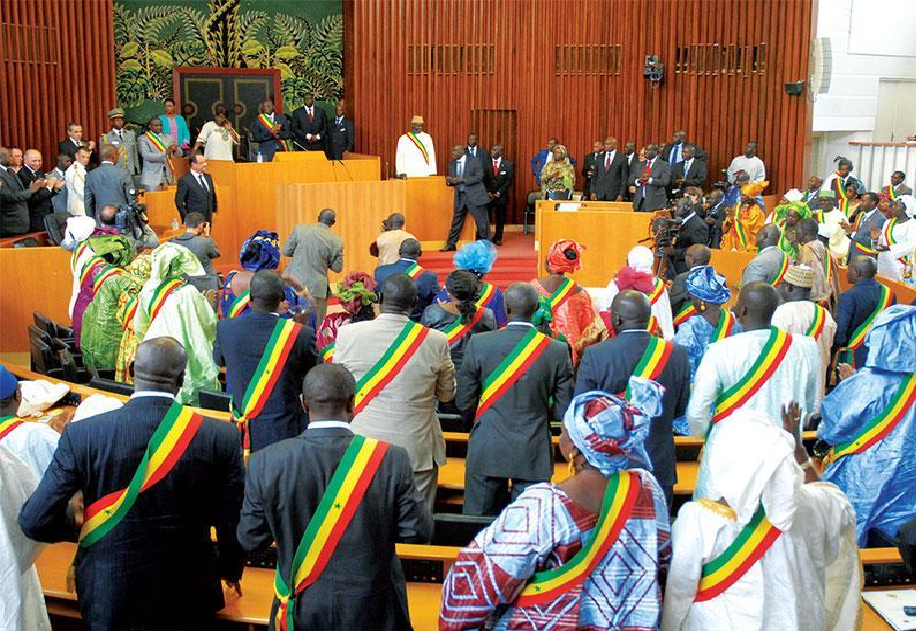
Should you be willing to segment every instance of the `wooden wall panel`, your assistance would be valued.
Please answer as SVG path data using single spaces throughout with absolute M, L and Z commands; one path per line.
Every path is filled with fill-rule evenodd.
M 6 146 L 33 147 L 43 152 L 45 169 L 49 170 L 56 166 L 57 144 L 66 137 L 67 122 L 80 122 L 84 128 L 84 140 L 98 140 L 101 132 L 107 129 L 107 112 L 115 106 L 112 0 L 0 0 L 0 134 L 0 143 Z
M 813 0 L 682 0 L 673 4 L 667 0 L 397 0 L 344 0 L 345 30 L 345 96 L 356 124 L 358 150 L 382 156 L 383 173 L 392 174 L 396 141 L 415 112 L 423 115 L 436 144 L 439 172 L 443 173 L 451 145 L 464 142 L 469 131 L 479 131 L 484 146 L 496 141 L 472 126 L 483 120 L 476 110 L 515 111 L 516 152 L 508 157 L 518 165 L 513 218 L 519 222 L 526 192 L 535 188 L 528 161 L 550 136 L 558 136 L 579 162 L 596 139 L 611 135 L 640 144 L 669 141 L 674 130 L 682 128 L 711 155 L 709 184 L 750 139 L 758 139 L 771 182 L 770 194 L 802 183 L 808 104 L 805 98 L 786 96 L 782 84 L 806 78 Z M 476 48 L 492 46 L 493 62 L 489 69 L 434 66 L 427 72 L 410 72 L 418 47 L 447 50 L 471 60 Z M 582 68 L 582 47 L 619 46 L 619 67 L 590 72 L 557 72 L 557 48 L 573 51 L 570 58 Z M 764 72 L 721 71 L 721 58 L 714 60 L 705 45 L 741 45 L 745 67 L 754 45 L 766 45 Z M 655 87 L 642 77 L 644 55 L 657 53 L 665 65 L 665 82 Z M 675 63 L 677 48 L 698 46 L 697 73 L 676 73 Z

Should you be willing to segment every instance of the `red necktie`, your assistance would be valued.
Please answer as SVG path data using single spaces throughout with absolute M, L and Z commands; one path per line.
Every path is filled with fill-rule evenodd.
M 608 171 L 610 168 L 610 164 L 611 160 L 610 153 L 606 153 L 605 164 L 605 171 Z
M 647 161 L 643 173 L 642 178 L 641 178 L 644 184 L 647 182 L 650 176 L 652 161 Z
M 309 121 L 312 122 L 313 122 L 313 116 L 311 108 L 309 110 L 308 108 Z
M 496 176 L 498 175 L 498 162 L 499 161 L 495 160 L 493 162 L 493 175 Z

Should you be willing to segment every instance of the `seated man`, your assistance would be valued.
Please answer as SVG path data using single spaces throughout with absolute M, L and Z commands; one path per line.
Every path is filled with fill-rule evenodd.
M 276 595 L 271 628 L 322 629 L 401 629 L 410 627 L 404 577 L 395 554 L 395 541 L 427 543 L 432 531 L 432 517 L 416 491 L 407 451 L 389 443 L 353 434 L 349 426 L 353 416 L 356 382 L 345 366 L 323 364 L 310 371 L 302 385 L 302 406 L 310 420 L 308 429 L 297 438 L 281 441 L 251 456 L 238 535 L 244 549 L 253 550 L 277 543 L 278 570 L 274 586 Z M 313 530 L 323 525 L 332 533 L 317 550 Z M 300 553 L 304 548 L 319 556 L 316 564 Z
M 773 419 L 758 412 L 739 410 L 719 429 L 718 441 L 705 452 L 714 481 L 710 497 L 683 505 L 672 528 L 673 559 L 667 578 L 662 623 L 663 631 L 797 631 L 850 630 L 855 629 L 861 580 L 857 549 L 853 540 L 855 514 L 848 500 L 836 486 L 817 482 L 817 476 L 799 436 L 799 406 L 791 404 L 783 412 L 782 428 Z
M 137 210 L 129 209 L 120 210 L 114 205 L 105 205 L 99 211 L 98 218 L 100 227 L 107 228 L 124 236 L 130 241 L 136 252 L 146 249 L 155 249 L 159 244 L 159 237 L 152 229 L 149 224 L 148 218 L 145 213 L 145 206 L 141 205 Z
M 203 291 L 211 289 L 219 290 L 219 279 L 213 264 L 213 259 L 220 258 L 220 250 L 214 239 L 210 236 L 211 226 L 200 212 L 190 212 L 185 217 L 185 233 L 173 238 L 172 241 L 189 249 L 195 254 L 203 267 L 205 274 L 195 285 L 199 290 Z
M 420 242 L 413 238 L 408 238 L 402 242 L 399 249 L 400 259 L 392 264 L 379 266 L 375 272 L 375 279 L 381 295 L 381 291 L 384 287 L 386 279 L 393 274 L 403 273 L 409 276 L 417 289 L 417 301 L 410 313 L 410 319 L 415 322 L 420 322 L 423 312 L 433 301 L 440 290 L 438 279 L 435 273 L 424 269 L 418 262 L 423 254 Z

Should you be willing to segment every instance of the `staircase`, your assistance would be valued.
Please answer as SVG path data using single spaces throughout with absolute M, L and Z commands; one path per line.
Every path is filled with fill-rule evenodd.
M 504 290 L 510 285 L 520 282 L 528 282 L 537 277 L 537 254 L 534 248 L 534 235 L 523 235 L 519 233 L 505 233 L 502 246 L 497 247 L 498 257 L 492 270 L 485 276 L 485 280 Z M 453 252 L 425 251 L 420 262 L 425 269 L 435 272 L 439 279 L 440 285 L 444 286 L 446 277 L 455 268 L 453 262 Z

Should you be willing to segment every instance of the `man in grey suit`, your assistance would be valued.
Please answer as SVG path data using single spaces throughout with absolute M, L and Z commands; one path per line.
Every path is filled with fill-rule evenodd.
M 840 225 L 845 231 L 850 240 L 847 263 L 852 262 L 855 258 L 868 255 L 856 247 L 856 243 L 869 249 L 873 249 L 872 240 L 873 231 L 879 231 L 883 228 L 886 218 L 876 209 L 879 199 L 877 194 L 873 192 L 867 192 L 862 195 L 860 205 L 858 209 L 859 216 L 851 224 L 841 220 Z
M 133 185 L 130 178 L 125 170 L 117 166 L 119 158 L 119 149 L 113 145 L 106 145 L 100 149 L 100 157 L 102 161 L 99 167 L 88 172 L 85 179 L 84 194 L 85 211 L 87 216 L 96 217 L 96 210 L 108 205 L 112 205 L 121 208 L 134 201 Z
M 315 305 L 317 321 L 320 325 L 325 316 L 327 308 L 327 297 L 331 294 L 326 271 L 342 272 L 343 263 L 343 240 L 331 231 L 331 227 L 336 223 L 336 213 L 330 209 L 324 209 L 319 214 L 317 224 L 298 224 L 284 245 L 282 252 L 284 256 L 289 256 L 293 259 L 285 271 L 307 288 Z
M 476 224 L 476 240 L 490 240 L 490 228 L 488 206 L 490 199 L 483 181 L 483 172 L 480 160 L 465 154 L 465 146 L 455 145 L 452 150 L 453 159 L 449 162 L 446 184 L 454 188 L 453 218 L 446 244 L 440 251 L 454 251 L 468 212 L 470 212 Z
M 140 171 L 137 148 L 137 140 L 134 132 L 125 128 L 124 111 L 118 107 L 108 112 L 108 117 L 111 122 L 112 129 L 101 135 L 99 144 L 100 148 L 111 144 L 119 150 L 118 166 L 126 171 L 134 183 Z
M 512 382 L 508 389 L 476 418 L 470 434 L 468 446 L 463 513 L 478 515 L 496 515 L 530 485 L 550 480 L 553 470 L 553 451 L 549 423 L 563 417 L 574 388 L 572 365 L 567 345 L 552 339 L 534 362 L 524 370 L 524 377 Z M 458 376 L 456 405 L 467 414 L 476 415 L 485 381 L 502 368 L 503 363 L 521 343 L 536 331 L 531 321 L 538 308 L 538 293 L 531 284 L 517 282 L 504 293 L 509 322 L 505 329 L 472 335 L 467 343 Z
M 174 142 L 170 136 L 162 134 L 162 121 L 156 116 L 149 121 L 148 132 L 142 134 L 137 144 L 140 155 L 143 159 L 141 181 L 145 191 L 156 191 L 169 184 L 170 180 L 174 180 L 168 161 L 168 155 L 171 151 L 177 158 L 181 152 L 176 150 Z M 158 145 L 153 141 L 159 140 Z M 163 151 L 161 147 L 166 147 Z
M 30 219 L 28 201 L 37 191 L 45 185 L 45 179 L 36 179 L 28 187 L 24 186 L 18 175 L 8 168 L 10 153 L 8 148 L 0 146 L 0 203 L 0 236 L 11 236 L 23 234 L 29 231 Z
M 667 188 L 670 183 L 671 175 L 669 166 L 664 160 L 660 159 L 658 145 L 650 144 L 645 147 L 644 152 L 646 159 L 634 162 L 630 172 L 630 185 L 635 187 L 633 202 L 634 210 L 638 212 L 652 212 L 666 208 L 667 202 Z
M 740 286 L 742 288 L 752 283 L 760 282 L 772 284 L 777 277 L 787 255 L 777 247 L 780 237 L 780 228 L 773 224 L 766 224 L 757 234 L 756 243 L 759 253 L 750 261 L 742 274 Z
M 58 179 L 66 182 L 66 172 L 72 162 L 68 155 L 62 153 L 57 156 L 57 166 L 51 171 L 46 174 L 46 177 L 50 179 Z M 58 212 L 67 213 L 67 200 L 68 190 L 65 184 L 52 199 L 52 207 L 54 212 Z

